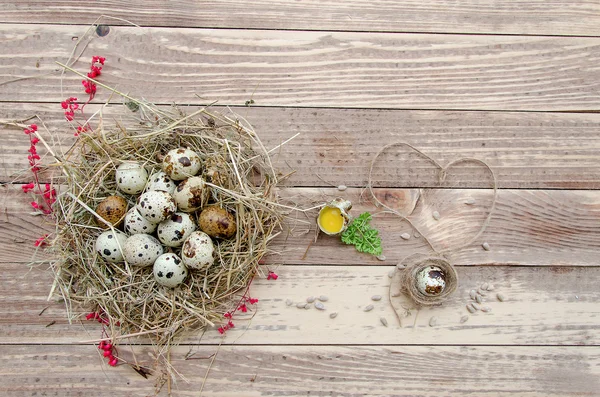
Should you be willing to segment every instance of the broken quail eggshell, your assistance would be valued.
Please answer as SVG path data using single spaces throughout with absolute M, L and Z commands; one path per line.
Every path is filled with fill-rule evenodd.
M 151 234 L 156 230 L 157 224 L 149 221 L 140 214 L 136 207 L 132 207 L 127 213 L 125 217 L 124 226 L 124 231 L 130 235 L 137 234 Z
M 180 247 L 190 235 L 190 234 L 196 230 L 196 224 L 193 219 L 189 214 L 181 212 L 176 212 L 169 217 L 169 218 L 158 225 L 157 235 L 159 240 L 165 245 L 171 247 Z
M 145 191 L 164 191 L 170 194 L 174 193 L 176 187 L 176 183 L 163 171 L 158 171 L 151 175 L 146 186 Z
M 125 260 L 132 266 L 144 267 L 153 265 L 156 259 L 164 252 L 162 244 L 153 236 L 146 234 L 136 234 L 127 238 L 123 247 L 123 255 Z
M 205 183 L 202 177 L 190 177 L 180 183 L 175 190 L 173 197 L 179 210 L 185 212 L 193 212 L 201 208 L 206 200 L 206 196 L 208 191 L 205 187 Z
M 144 193 L 139 197 L 136 208 L 141 215 L 151 223 L 159 223 L 165 220 L 177 211 L 177 207 L 173 198 L 169 193 L 162 191 L 149 191 Z
M 99 255 L 107 261 L 113 263 L 123 262 L 124 258 L 123 253 L 124 246 L 128 236 L 119 230 L 108 230 L 99 235 L 96 241 L 95 248 Z
M 194 231 L 184 243 L 181 250 L 181 255 L 184 265 L 192 269 L 203 269 L 213 264 L 214 260 L 213 256 L 214 250 L 214 246 L 210 236 L 201 231 Z
M 350 217 L 347 212 L 352 208 L 351 201 L 340 198 L 336 198 L 323 206 L 319 212 L 317 219 L 317 224 L 322 232 L 328 235 L 334 236 L 343 233 L 346 229 L 350 221 Z
M 138 194 L 142 192 L 147 184 L 148 174 L 144 167 L 140 164 L 135 162 L 124 162 L 117 167 L 116 174 L 116 178 L 117 186 L 119 190 L 128 194 Z
M 164 253 L 155 260 L 153 267 L 153 272 L 155 280 L 158 284 L 171 288 L 174 288 L 183 283 L 188 274 L 188 270 L 184 265 L 181 259 L 175 253 Z
M 183 180 L 189 177 L 194 176 L 200 171 L 201 165 L 201 160 L 198 154 L 192 150 L 185 148 L 180 148 L 169 151 L 163 160 L 162 167 L 163 171 L 173 180 Z
M 416 273 L 416 287 L 419 292 L 426 296 L 438 296 L 443 292 L 446 286 L 446 276 L 443 270 L 437 266 L 427 266 Z
M 212 205 L 204 208 L 200 214 L 199 219 L 199 225 L 200 229 L 211 237 L 216 238 L 228 239 L 234 236 L 236 232 L 236 221 L 234 215 L 227 211 L 227 210 L 216 205 Z
M 117 196 L 109 196 L 100 202 L 96 209 L 97 215 L 114 227 L 119 227 L 123 221 L 127 211 L 128 203 L 123 197 Z M 97 219 L 98 225 L 103 228 L 107 228 L 109 227 L 106 223 L 99 219 Z

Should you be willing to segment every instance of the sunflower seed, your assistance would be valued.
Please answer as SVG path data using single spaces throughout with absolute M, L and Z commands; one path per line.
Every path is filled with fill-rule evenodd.
M 395 273 L 395 270 L 390 270 L 388 273 L 388 277 L 390 278 L 394 278 L 393 277 Z
M 331 313 L 330 313 L 329 317 L 332 319 L 336 318 L 338 314 L 337 312 L 333 312 Z
M 465 315 L 461 317 L 460 322 L 460 323 L 464 323 L 468 321 L 469 317 L 468 315 Z
M 300 309 L 303 309 L 305 307 L 305 303 L 297 303 L 296 307 Z
M 288 306 L 292 306 L 293 305 L 293 301 L 291 299 L 287 299 L 286 301 L 286 305 Z
M 487 288 L 485 289 L 488 291 L 493 291 L 495 288 L 493 284 L 489 284 Z
M 418 233 L 416 231 L 413 235 L 414 238 L 419 238 L 422 236 Z
M 381 261 L 385 261 L 386 259 L 385 255 L 381 254 L 383 255 L 376 256 L 377 259 Z
M 497 300 L 501 302 L 504 302 L 506 298 L 505 297 L 503 294 L 499 293 L 496 296 Z
M 307 303 L 304 305 L 304 307 L 306 310 L 310 309 L 311 305 Z
M 403 233 L 402 235 L 401 233 L 401 238 L 405 240 L 409 240 L 411 237 L 409 233 Z
M 438 318 L 435 316 L 434 316 L 430 318 L 429 322 L 429 326 L 432 327 L 436 326 L 438 321 Z
M 480 289 L 486 291 L 489 286 L 490 285 L 486 282 L 485 282 L 481 285 Z
M 371 305 L 366 306 L 364 309 L 365 312 L 368 312 L 374 309 L 374 305 L 370 304 Z
M 388 323 L 386 318 L 382 317 L 380 319 L 381 324 L 386 327 L 388 327 Z
M 480 310 L 481 308 L 481 307 L 478 303 L 474 302 L 471 302 L 472 307 L 476 310 Z
M 484 312 L 490 312 L 492 310 L 491 307 L 487 306 L 485 306 L 481 308 L 481 311 Z
M 347 186 L 345 185 L 339 185 L 338 188 L 339 191 L 345 191 L 347 188 Z
M 478 303 L 482 303 L 483 299 L 484 298 L 480 295 L 476 295 L 475 301 Z
M 469 294 L 470 298 L 473 300 L 475 300 L 477 295 L 477 291 L 475 290 L 471 290 Z
M 312 303 L 317 299 L 313 296 L 311 296 L 307 298 L 306 301 L 308 303 Z
M 328 301 L 328 297 L 324 295 L 320 295 L 322 296 L 319 296 L 318 300 L 322 302 L 324 302 Z
M 379 301 L 383 298 L 382 297 L 381 295 L 373 295 L 371 298 L 371 300 L 375 301 Z
M 477 292 L 477 294 L 484 297 L 487 296 L 487 291 L 480 289 L 478 289 Z
M 432 216 L 435 220 L 439 220 L 440 218 L 441 217 L 439 212 L 438 211 L 434 211 L 432 214 Z
M 483 249 L 486 251 L 490 251 L 491 247 L 490 249 L 490 244 L 488 242 L 484 242 L 482 245 Z
M 474 313 L 478 310 L 472 305 L 474 304 L 470 303 L 466 305 L 467 310 L 471 313 Z
M 469 197 L 465 200 L 465 204 L 470 205 L 474 205 L 475 203 L 475 199 L 471 197 Z
M 325 306 L 320 302 L 318 301 L 314 303 L 315 308 L 319 310 L 325 310 Z
M 399 291 L 395 291 L 397 292 L 393 292 L 391 296 L 394 297 L 398 297 L 402 295 L 403 294 Z

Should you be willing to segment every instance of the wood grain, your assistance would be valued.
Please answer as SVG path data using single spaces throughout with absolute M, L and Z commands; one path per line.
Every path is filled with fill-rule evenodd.
M 600 136 L 600 114 L 491 112 L 415 111 L 363 109 L 322 109 L 239 107 L 232 109 L 251 123 L 267 148 L 273 148 L 297 133 L 301 134 L 272 155 L 274 165 L 283 174 L 294 173 L 282 182 L 283 186 L 309 187 L 342 185 L 360 187 L 367 184 L 369 164 L 375 153 L 387 143 L 402 141 L 410 143 L 442 164 L 463 157 L 479 158 L 487 161 L 497 175 L 499 188 L 600 189 Z M 439 187 L 434 167 L 418 155 L 401 148 L 391 148 L 375 163 L 373 179 L 380 187 Z M 44 135 L 63 151 L 75 140 L 58 104 L 30 103 L 8 103 L 3 105 L 2 120 L 22 120 L 37 114 L 50 131 Z M 28 166 L 26 154 L 30 144 L 21 129 L 0 124 L 0 182 L 28 182 L 29 174 L 23 172 Z M 462 165 L 454 169 L 445 186 L 450 187 L 487 188 L 491 186 L 489 175 L 483 167 Z M 116 121 L 127 127 L 133 126 L 140 120 L 123 105 L 107 106 L 103 111 L 106 128 L 114 127 Z M 94 114 L 100 107 L 89 105 L 86 114 Z M 197 108 L 193 107 L 185 110 L 193 113 Z M 226 111 L 220 106 L 216 111 Z
M 306 395 L 327 396 L 333 395 L 354 396 L 462 396 L 466 395 L 489 396 L 597 396 L 600 355 L 599 348 L 568 347 L 441 347 L 417 346 L 400 348 L 387 346 L 368 347 L 292 346 L 236 346 L 220 348 L 212 366 L 202 396 L 264 395 L 273 396 Z M 91 346 L 42 346 L 35 349 L 21 346 L 1 346 L 0 350 L 6 359 L 0 368 L 5 379 L 0 386 L 0 393 L 11 396 L 46 395 L 85 396 L 125 395 L 135 397 L 154 395 L 154 383 L 161 370 L 146 380 L 125 365 L 114 368 L 107 368 Z M 187 346 L 173 348 L 172 363 L 186 380 L 178 379 L 172 386 L 173 396 L 197 396 L 211 359 L 203 359 L 218 351 L 214 346 L 191 350 L 197 354 L 189 360 L 183 359 L 190 350 Z M 148 348 L 139 348 L 134 351 L 141 364 L 152 365 Z M 123 355 L 131 360 L 134 355 L 123 350 Z M 168 396 L 165 385 L 159 396 Z
M 405 312 L 404 308 L 412 308 L 403 296 L 391 298 L 403 320 L 399 324 L 388 301 L 389 272 L 394 266 L 287 266 L 277 268 L 278 280 L 255 279 L 250 290 L 250 295 L 259 299 L 255 317 L 250 320 L 248 315 L 237 313 L 234 318 L 236 327 L 228 331 L 223 344 L 307 345 L 316 344 L 347 345 L 413 345 L 417 344 L 438 345 L 598 345 L 600 341 L 600 293 L 595 286 L 600 275 L 600 268 L 550 267 L 521 268 L 517 267 L 462 267 L 458 269 L 460 281 L 459 289 L 443 306 Z M 60 303 L 46 300 L 53 276 L 41 266 L 30 270 L 23 264 L 3 264 L 4 276 L 1 282 L 2 301 L 7 303 L 0 308 L 0 330 L 3 344 L 38 343 L 76 343 L 100 338 L 101 329 L 98 323 L 76 320 L 69 326 L 64 309 Z M 477 288 L 484 282 L 492 283 L 496 288 L 486 296 L 482 305 L 492 308 L 488 313 L 479 312 L 470 316 L 467 322 L 460 323 L 461 316 L 469 315 L 465 305 L 470 302 L 469 291 Z M 194 344 L 219 344 L 222 338 L 215 328 L 203 334 L 194 331 L 180 342 Z M 295 306 L 309 297 L 327 295 L 326 311 L 299 309 Z M 438 325 L 432 328 L 428 325 L 432 316 L 438 317 Z M 398 285 L 398 272 L 392 280 L 394 295 Z M 498 291 L 506 297 L 505 303 L 496 300 Z M 375 295 L 382 295 L 383 299 L 377 303 L 370 299 Z M 364 313 L 364 307 L 374 303 L 374 310 Z M 335 319 L 328 318 L 331 312 L 339 312 Z M 382 326 L 380 317 L 386 318 L 388 326 Z M 285 303 L 288 299 L 294 303 L 291 307 Z M 135 339 L 134 344 L 148 341 Z
M 499 193 L 497 207 L 487 231 L 481 238 L 467 246 L 463 247 L 479 231 L 491 205 L 492 190 L 456 189 L 427 189 L 417 190 L 395 189 L 377 189 L 376 193 L 380 200 L 402 213 L 409 214 L 420 234 L 427 236 L 438 250 L 449 249 L 448 254 L 453 263 L 463 266 L 508 264 L 522 266 L 596 266 L 600 248 L 600 191 L 573 191 L 503 190 Z M 272 251 L 279 253 L 266 258 L 267 263 L 355 265 L 394 265 L 407 256 L 417 252 L 431 252 L 424 239 L 414 237 L 414 230 L 393 215 L 377 214 L 381 211 L 368 201 L 369 197 L 358 189 L 350 189 L 343 192 L 333 189 L 288 188 L 281 191 L 282 202 L 306 208 L 321 204 L 338 196 L 348 198 L 355 204 L 352 212 L 355 216 L 366 210 L 376 214 L 373 224 L 380 230 L 386 259 L 382 262 L 369 255 L 357 253 L 353 247 L 342 244 L 338 239 L 321 235 L 314 243 L 316 210 L 305 213 L 294 212 L 285 220 L 283 233 L 271 244 Z M 29 207 L 30 197 L 22 193 L 19 186 L 5 186 L 0 201 L 1 209 L 4 213 L 0 218 L 0 235 L 3 242 L 3 254 L 0 263 L 28 263 L 33 253 L 33 242 L 44 233 L 53 233 L 56 226 L 40 217 L 30 216 Z M 438 211 L 442 218 L 436 222 L 432 216 L 433 211 Z M 485 241 L 491 245 L 491 251 L 485 251 L 481 245 Z M 39 252 L 37 259 L 51 259 L 48 255 Z M 400 237 L 405 232 L 413 236 L 408 241 Z M 476 200 L 472 206 L 465 203 L 470 199 Z
M 251 98 L 260 106 L 330 107 L 414 109 L 447 109 L 549 111 L 596 111 L 600 109 L 597 93 L 600 89 L 600 70 L 598 66 L 600 38 L 578 38 L 361 33 L 210 30 L 114 27 L 110 35 L 91 40 L 82 59 L 73 66 L 84 73 L 88 69 L 90 56 L 100 54 L 109 60 L 101 79 L 104 83 L 156 103 L 200 104 L 218 100 L 225 105 L 242 105 Z M 80 77 L 70 74 L 64 78 L 61 92 L 61 75 L 57 73 L 55 61 L 66 62 L 77 38 L 85 33 L 85 28 L 77 26 L 17 25 L 3 24 L 0 31 L 3 51 L 12 55 L 3 61 L 0 101 L 58 101 L 82 91 Z M 104 91 L 97 99 L 107 99 Z
M 3 5 L 0 22 L 29 23 L 92 24 L 102 14 L 126 19 L 139 25 L 148 26 L 212 28 L 300 30 L 322 30 L 403 32 L 524 34 L 600 36 L 600 6 L 596 1 L 588 0 L 575 2 L 534 0 L 526 2 L 503 1 L 431 1 L 427 2 L 412 0 L 399 2 L 390 0 L 346 2 L 342 5 L 334 1 L 304 1 L 300 4 L 289 0 L 259 1 L 208 1 L 198 2 L 190 0 L 115 1 L 99 3 L 81 4 L 63 0 L 49 2 L 38 0 Z M 117 25 L 126 24 L 122 21 L 106 18 L 99 22 Z

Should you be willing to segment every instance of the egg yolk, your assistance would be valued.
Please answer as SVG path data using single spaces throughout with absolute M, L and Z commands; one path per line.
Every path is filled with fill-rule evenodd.
M 328 232 L 333 233 L 339 232 L 343 227 L 344 223 L 344 219 L 339 208 L 330 207 L 326 207 L 320 212 L 319 221 L 322 228 Z

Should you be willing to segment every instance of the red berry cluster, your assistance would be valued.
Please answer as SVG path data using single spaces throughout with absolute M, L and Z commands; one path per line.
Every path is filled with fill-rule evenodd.
M 102 350 L 103 350 L 103 356 L 108 359 L 108 364 L 113 367 L 117 365 L 118 363 L 118 358 L 114 356 L 113 351 L 114 350 L 116 350 L 114 346 L 109 342 L 111 341 L 104 341 L 104 340 L 99 343 L 98 348 Z
M 253 305 L 258 303 L 258 299 L 247 296 L 243 296 L 238 305 L 235 311 L 240 311 L 246 313 L 248 310 L 247 304 Z M 235 326 L 232 320 L 233 318 L 233 312 L 226 312 L 223 317 L 228 320 L 227 324 L 218 328 L 219 334 L 224 334 L 228 330 L 235 327 Z
M 104 65 L 105 61 L 105 57 L 93 56 L 90 68 L 90 72 L 88 72 L 87 76 L 92 79 L 94 79 L 101 75 L 101 70 Z M 86 94 L 89 94 L 89 98 L 88 102 L 92 100 L 96 93 L 97 88 L 96 84 L 89 80 L 82 80 L 82 85 L 84 86 Z
M 28 159 L 31 171 L 33 175 L 34 181 L 30 183 L 22 185 L 22 189 L 25 194 L 32 191 L 43 198 L 43 202 L 37 201 L 33 201 L 30 203 L 33 208 L 47 215 L 52 213 L 52 206 L 56 200 L 56 190 L 49 184 L 45 184 L 43 190 L 39 180 L 39 175 L 40 168 L 39 163 L 40 157 L 37 151 L 37 145 L 40 141 L 36 134 L 37 134 L 38 128 L 36 124 L 31 124 L 29 127 L 24 129 L 24 133 L 29 136 L 30 144 Z M 37 246 L 41 245 L 41 242 L 36 245 Z
M 70 97 L 66 99 L 67 100 L 61 102 L 61 106 L 65 111 L 64 113 L 67 120 L 70 121 L 74 121 L 75 111 L 79 109 L 79 105 L 76 103 L 77 99 L 76 97 Z
M 267 276 L 267 280 L 276 280 L 278 279 L 278 275 L 274 272 L 273 271 L 269 271 L 268 275 Z

